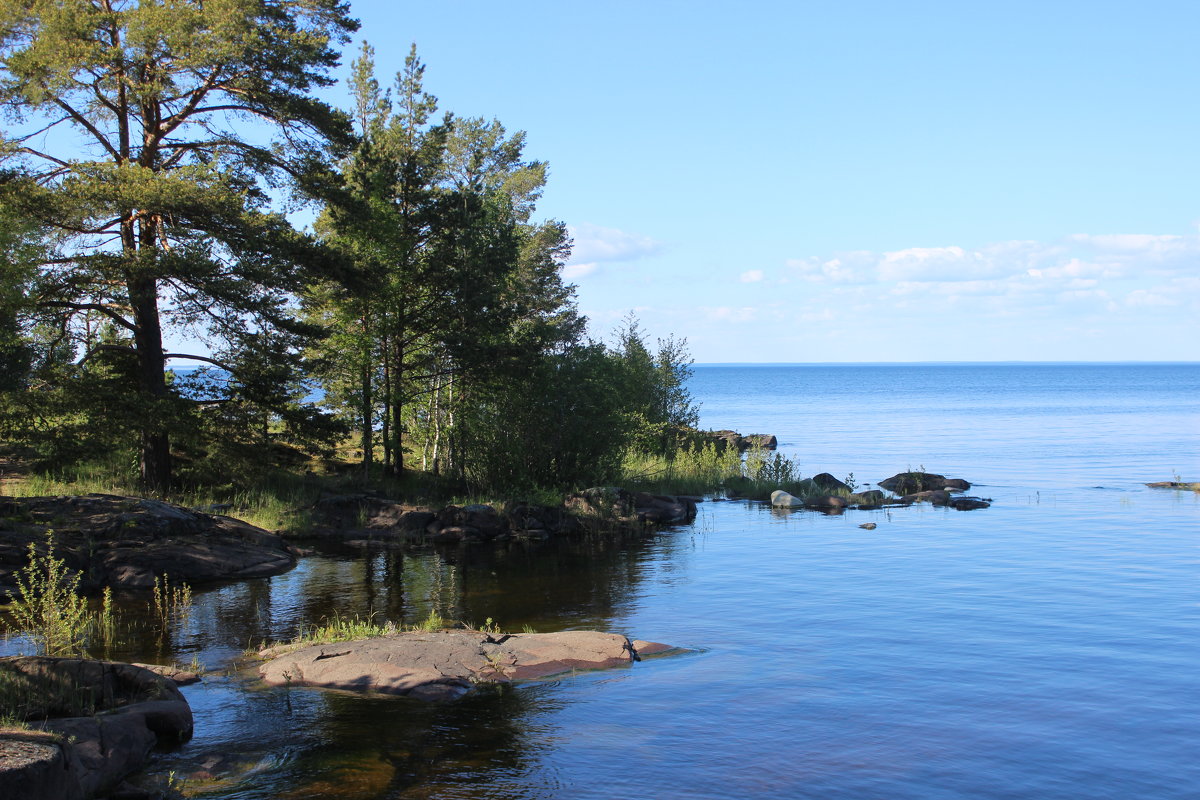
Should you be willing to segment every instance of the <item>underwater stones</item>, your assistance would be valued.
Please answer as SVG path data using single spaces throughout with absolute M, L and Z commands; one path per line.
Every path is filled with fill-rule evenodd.
M 804 507 L 825 510 L 843 510 L 848 507 L 849 501 L 844 497 L 836 495 L 818 495 L 820 496 L 806 497 L 803 500 Z
M 906 504 L 910 504 L 918 502 L 929 502 L 936 506 L 949 504 L 951 497 L 948 491 L 940 490 L 928 490 L 907 494 L 899 498 L 899 502 Z
M 957 510 L 964 511 L 981 509 L 990 507 L 990 500 L 981 498 L 969 497 L 957 497 L 950 500 L 948 505 Z

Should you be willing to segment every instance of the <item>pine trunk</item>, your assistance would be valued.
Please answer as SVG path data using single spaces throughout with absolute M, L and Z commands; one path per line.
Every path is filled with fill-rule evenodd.
M 137 329 L 134 336 L 138 365 L 139 389 L 148 411 L 141 424 L 140 479 L 144 488 L 159 495 L 166 494 L 171 482 L 171 469 L 169 439 L 162 416 L 165 410 L 162 406 L 168 394 L 165 379 L 165 362 L 157 301 L 157 285 L 153 278 L 136 277 L 129 280 L 128 289 Z

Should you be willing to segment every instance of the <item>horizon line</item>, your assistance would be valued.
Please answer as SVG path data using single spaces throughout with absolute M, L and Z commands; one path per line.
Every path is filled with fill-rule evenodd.
M 801 366 L 958 366 L 967 365 L 990 366 L 1023 365 L 1067 366 L 1074 365 L 1120 366 L 1129 365 L 1200 366 L 1200 361 L 1161 361 L 1107 360 L 1088 361 L 1084 360 L 1048 360 L 1042 361 L 1022 360 L 970 361 L 936 361 L 921 360 L 917 361 L 836 361 L 814 362 L 692 362 L 692 367 L 778 367 Z

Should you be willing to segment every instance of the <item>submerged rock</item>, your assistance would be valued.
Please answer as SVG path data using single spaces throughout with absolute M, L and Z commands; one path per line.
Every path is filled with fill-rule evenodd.
M 936 506 L 945 506 L 964 511 L 981 509 L 990 507 L 991 501 L 983 498 L 959 496 L 955 496 L 944 490 L 933 490 L 920 492 L 900 497 L 899 502 L 907 505 L 918 502 L 928 502 Z
M 950 500 L 948 505 L 957 510 L 964 511 L 981 509 L 990 507 L 991 501 L 988 499 L 972 497 L 957 497 Z
M 1146 486 L 1152 488 L 1166 488 L 1179 490 L 1200 492 L 1200 482 L 1163 481 L 1157 482 L 1145 483 Z
M 803 501 L 804 507 L 827 510 L 842 510 L 848 507 L 849 503 L 846 497 L 838 495 L 818 495 L 820 496 L 805 497 Z
M 0 595 L 14 591 L 13 573 L 28 562 L 28 545 L 32 542 L 44 547 L 47 529 L 53 529 L 56 555 L 81 576 L 81 587 L 90 592 L 108 585 L 116 589 L 153 589 L 155 578 L 167 574 L 173 582 L 199 583 L 270 576 L 285 572 L 296 565 L 296 554 L 280 537 L 236 519 L 198 512 L 157 500 L 98 494 L 81 496 L 10 498 L 0 496 Z
M 259 668 L 259 674 L 267 684 L 278 686 L 306 686 L 401 695 L 430 700 L 451 699 L 467 692 L 477 684 L 539 679 L 577 670 L 596 670 L 630 665 L 637 657 L 636 649 L 625 636 L 591 631 L 571 631 L 556 633 L 493 635 L 479 631 L 450 630 L 433 632 L 406 632 L 356 641 L 295 647 L 288 645 L 266 649 L 259 654 L 270 659 Z M 672 648 L 654 643 L 645 643 L 658 652 Z

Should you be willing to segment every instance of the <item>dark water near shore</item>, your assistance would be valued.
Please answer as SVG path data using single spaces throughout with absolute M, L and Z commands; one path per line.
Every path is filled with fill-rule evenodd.
M 1151 480 L 1200 480 L 1200 366 L 1040 366 L 700 367 L 693 382 L 705 426 L 774 433 L 807 474 L 824 471 L 870 483 L 912 466 L 970 479 L 994 507 L 967 513 L 922 507 L 828 516 L 737 502 L 704 503 L 695 525 L 642 536 L 444 550 L 344 549 L 309 558 L 288 575 L 202 592 L 194 616 L 163 645 L 164 654 L 222 668 L 250 642 L 283 638 L 335 611 L 416 623 L 430 612 L 480 622 L 490 617 L 508 630 L 598 628 L 693 648 L 689 655 L 647 660 L 630 668 L 478 694 L 442 705 L 301 690 L 266 690 L 235 674 L 216 674 L 185 691 L 197 715 L 197 737 L 155 765 L 189 781 L 189 792 L 212 798 L 732 798 L 1196 798 L 1200 792 L 1200 495 L 1144 488 Z

